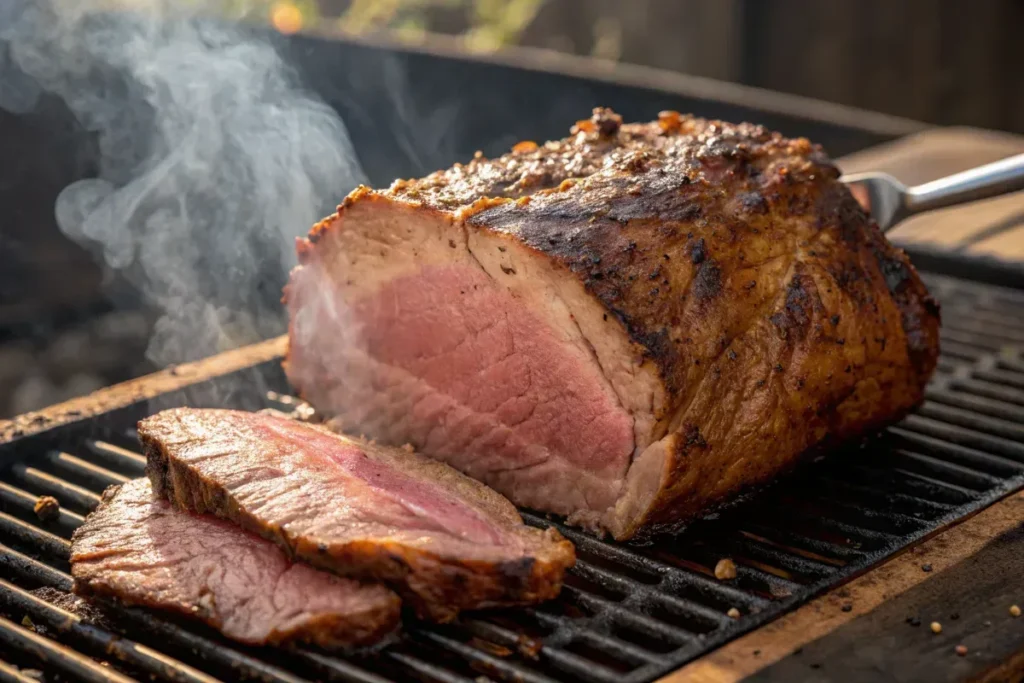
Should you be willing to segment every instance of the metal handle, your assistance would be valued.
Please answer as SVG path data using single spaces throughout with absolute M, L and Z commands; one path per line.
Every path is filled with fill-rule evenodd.
M 904 209 L 908 215 L 989 198 L 1024 189 L 1024 153 L 913 187 L 908 190 Z

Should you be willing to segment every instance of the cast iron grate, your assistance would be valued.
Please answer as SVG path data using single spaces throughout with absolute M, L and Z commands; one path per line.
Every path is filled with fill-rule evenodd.
M 806 466 L 774 487 L 712 519 L 701 521 L 676 538 L 643 548 L 607 543 L 557 524 L 577 546 L 580 559 L 559 600 L 538 607 L 477 614 L 445 627 L 410 626 L 405 640 L 373 656 L 345 659 L 306 649 L 283 651 L 247 648 L 226 641 L 207 629 L 134 608 L 115 608 L 112 623 L 94 624 L 52 602 L 58 594 L 29 592 L 46 586 L 68 591 L 68 539 L 108 485 L 142 475 L 144 462 L 135 449 L 134 421 L 153 410 L 179 404 L 290 408 L 280 372 L 273 363 L 16 442 L 0 452 L 0 653 L 0 659 L 77 680 L 112 681 L 145 678 L 184 681 L 224 679 L 380 681 L 390 679 L 469 683 L 480 678 L 537 683 L 554 680 L 617 683 L 651 680 L 840 583 L 910 543 L 1024 485 L 1024 293 L 931 275 L 927 282 L 944 305 L 943 356 L 922 408 L 876 440 Z M 31 510 L 40 494 L 57 496 L 63 508 L 59 519 L 42 525 Z M 738 578 L 727 583 L 714 579 L 713 565 L 725 556 L 737 562 Z M 14 669 L 0 664 L 0 681 L 28 680 Z M 547 520 L 527 512 L 528 522 L 543 526 Z M 742 614 L 737 620 L 726 615 L 732 607 Z

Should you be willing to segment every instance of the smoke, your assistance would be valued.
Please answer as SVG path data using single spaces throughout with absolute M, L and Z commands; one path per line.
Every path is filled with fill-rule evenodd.
M 147 355 L 158 364 L 184 361 L 277 334 L 284 328 L 279 289 L 294 261 L 293 241 L 363 178 L 344 127 L 334 110 L 304 91 L 272 45 L 240 27 L 187 17 L 188 8 L 205 4 L 171 0 L 136 1 L 130 14 L 100 12 L 108 4 L 100 0 L 5 0 L 0 3 L 0 107 L 16 112 L 31 111 L 43 93 L 59 96 L 98 144 L 98 176 L 70 184 L 58 197 L 54 212 L 62 232 L 102 254 L 105 265 L 123 274 L 160 312 Z

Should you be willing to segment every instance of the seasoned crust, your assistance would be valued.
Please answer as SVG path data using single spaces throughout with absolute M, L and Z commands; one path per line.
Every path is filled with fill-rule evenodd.
M 611 111 L 597 108 L 590 120 L 577 123 L 572 137 L 533 148 L 528 144 L 495 160 L 479 158 L 416 181 L 398 181 L 384 194 L 443 210 L 461 209 L 470 228 L 505 232 L 567 266 L 625 327 L 659 369 L 669 393 L 685 404 L 708 366 L 788 285 L 794 261 L 819 262 L 833 274 L 837 286 L 873 314 L 876 294 L 894 299 L 906 328 L 902 334 L 921 386 L 933 369 L 937 354 L 938 309 L 906 258 L 885 240 L 838 178 L 839 173 L 820 148 L 804 139 L 787 139 L 758 125 L 725 123 L 665 113 L 655 123 L 625 124 Z M 701 338 L 688 330 L 719 330 L 717 338 Z
M 660 378 L 665 399 L 652 404 L 655 421 L 652 437 L 664 459 L 660 478 L 651 484 L 645 512 L 633 518 L 622 505 L 605 523 L 618 538 L 628 537 L 643 526 L 676 523 L 746 487 L 766 481 L 822 440 L 848 438 L 899 418 L 920 401 L 938 357 L 939 309 L 904 254 L 889 244 L 839 179 L 839 172 L 820 148 L 804 139 L 787 139 L 760 126 L 704 120 L 666 111 L 653 123 L 625 124 L 610 110 L 596 109 L 591 119 L 577 123 L 569 138 L 540 145 L 522 143 L 498 159 L 477 158 L 418 180 L 398 180 L 386 191 L 357 190 L 339 208 L 339 216 L 356 201 L 395 201 L 449 217 L 470 231 L 505 236 L 568 272 L 607 310 Z M 324 231 L 338 228 L 340 220 L 318 225 L 299 251 L 309 250 Z

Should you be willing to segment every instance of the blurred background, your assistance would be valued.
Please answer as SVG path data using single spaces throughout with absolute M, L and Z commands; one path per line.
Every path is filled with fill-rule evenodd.
M 480 58 L 527 51 L 535 62 L 568 54 L 600 64 L 624 63 L 808 97 L 930 124 L 972 126 L 1024 134 L 1024 80 L 1020 57 L 1020 37 L 1024 24 L 1024 1 L 1011 0 L 641 0 L 223 0 L 218 2 L 179 0 L 183 11 L 214 15 L 265 28 L 282 37 L 303 33 L 321 38 L 431 46 Z M 8 202 L 0 219 L 0 418 L 32 410 L 184 360 L 264 336 L 281 328 L 278 319 L 179 353 L 152 353 L 153 329 L 167 316 L 168 298 L 152 297 L 84 241 L 69 239 L 53 227 L 53 202 Z M 44 92 L 21 109 L 3 106 L 4 94 L 19 93 L 17 14 L 5 16 L 0 8 L 0 169 L 0 191 L 8 198 L 34 193 L 51 198 L 72 181 L 104 170 L 93 155 L 82 153 L 77 136 L 84 119 L 64 116 L 64 102 Z M 429 170 L 434 158 L 422 159 L 410 151 L 409 175 Z M 274 304 L 279 283 L 271 277 L 264 300 Z M 150 8 L 154 0 L 101 4 Z M 185 81 L 202 83 L 202 68 L 188 73 Z M 557 113 L 565 130 L 579 116 Z M 444 164 L 458 159 L 445 149 L 437 158 Z M 62 163 L 47 165 L 38 161 L 51 155 Z M 389 79 L 414 78 L 412 69 Z M 472 98 L 474 83 L 465 83 L 466 97 Z M 117 98 L 117 88 L 108 88 L 104 97 Z M 398 98 L 396 108 L 404 111 L 406 102 Z
M 251 18 L 268 17 L 280 30 L 291 31 L 304 27 L 351 34 L 372 34 L 384 31 L 411 44 L 445 35 L 467 50 L 485 52 L 518 45 L 659 68 L 796 94 L 935 123 L 969 125 L 1024 132 L 1024 88 L 1020 88 L 1020 32 L 1024 25 L 1024 4 L 1018 0 L 816 0 L 306 0 L 302 2 L 241 2 Z

